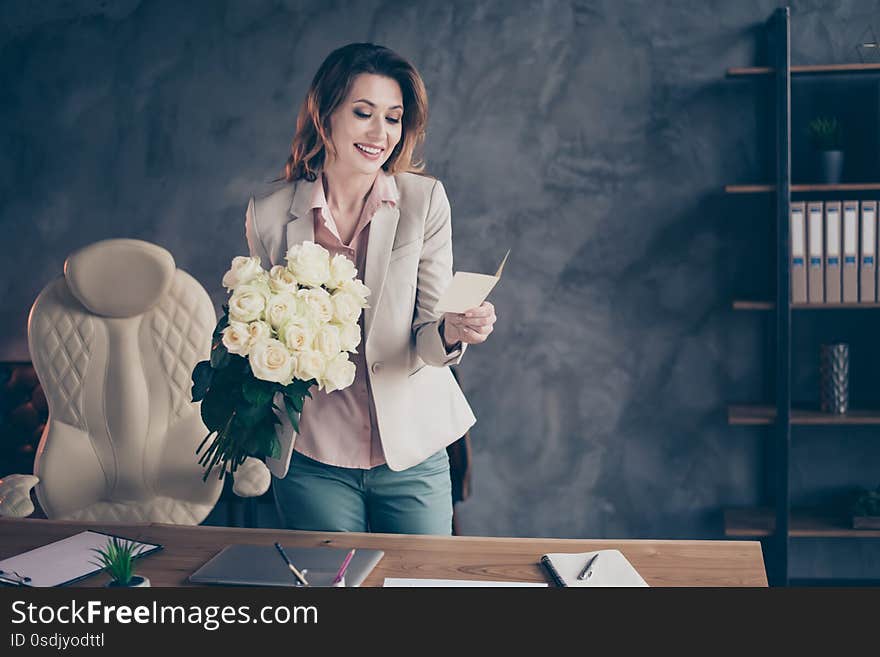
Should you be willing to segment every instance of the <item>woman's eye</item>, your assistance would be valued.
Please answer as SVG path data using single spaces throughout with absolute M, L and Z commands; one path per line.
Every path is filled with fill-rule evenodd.
M 366 119 L 371 117 L 373 115 L 356 110 L 354 110 L 354 115 L 361 119 Z M 400 123 L 400 118 L 392 117 L 386 117 L 387 121 L 392 124 L 396 124 Z

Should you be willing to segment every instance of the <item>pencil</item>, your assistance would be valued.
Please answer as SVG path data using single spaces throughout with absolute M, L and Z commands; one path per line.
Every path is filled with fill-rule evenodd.
M 305 586 L 310 586 L 308 582 L 303 575 L 292 563 L 289 559 L 280 543 L 275 542 L 275 546 L 278 551 L 291 571 L 300 582 Z
M 332 583 L 336 584 L 340 582 L 344 576 L 347 569 L 356 551 L 356 548 L 354 548 L 349 551 L 343 562 Z

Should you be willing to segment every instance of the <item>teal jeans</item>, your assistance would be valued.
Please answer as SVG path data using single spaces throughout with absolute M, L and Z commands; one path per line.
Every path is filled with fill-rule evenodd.
M 273 489 L 278 513 L 284 528 L 302 530 L 452 535 L 452 504 L 449 460 L 445 448 L 419 464 L 399 472 L 392 471 L 386 464 L 370 469 L 346 468 L 324 464 L 294 451 L 288 472 L 284 479 L 273 479 Z

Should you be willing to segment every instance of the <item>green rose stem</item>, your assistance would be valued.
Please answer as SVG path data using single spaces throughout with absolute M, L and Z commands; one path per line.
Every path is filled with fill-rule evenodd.
M 211 471 L 220 459 L 226 455 L 224 459 L 224 465 L 229 459 L 229 455 L 226 454 L 230 442 L 228 438 L 228 432 L 236 413 L 234 409 L 224 428 L 218 432 L 216 439 L 200 458 L 199 465 L 205 465 L 210 459 L 210 463 L 206 468 L 205 472 L 203 476 L 203 481 L 206 481 Z M 211 436 L 210 432 L 196 450 L 198 454 L 207 441 Z M 237 455 L 233 459 L 233 473 L 237 467 L 244 460 L 238 461 Z M 226 467 L 220 469 L 219 479 L 223 479 L 226 473 Z

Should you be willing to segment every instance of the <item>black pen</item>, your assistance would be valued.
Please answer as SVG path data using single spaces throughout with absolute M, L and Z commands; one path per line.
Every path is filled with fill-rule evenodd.
M 592 567 L 596 561 L 599 555 L 598 551 L 594 556 L 590 558 L 584 568 L 581 572 L 577 577 L 578 580 L 582 580 L 588 578 L 592 575 Z
M 287 556 L 283 548 L 279 542 L 275 542 L 275 546 L 278 551 L 279 552 L 289 568 L 301 583 L 305 586 L 310 586 L 308 582 L 303 575 L 291 562 Z

